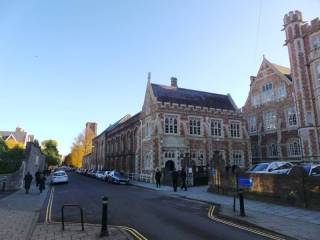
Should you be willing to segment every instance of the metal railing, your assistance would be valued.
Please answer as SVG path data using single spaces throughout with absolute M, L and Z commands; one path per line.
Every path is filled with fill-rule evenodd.
M 84 231 L 84 227 L 83 214 L 83 210 L 81 206 L 77 204 L 64 204 L 61 209 L 62 223 L 62 230 L 66 229 L 64 228 L 65 224 L 64 217 L 64 208 L 67 207 L 78 207 L 80 209 L 80 213 L 81 221 L 82 231 Z

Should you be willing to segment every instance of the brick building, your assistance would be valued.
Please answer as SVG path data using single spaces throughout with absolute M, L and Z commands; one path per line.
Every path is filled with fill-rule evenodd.
M 243 114 L 234 103 L 230 95 L 217 94 L 187 89 L 178 87 L 176 78 L 171 78 L 171 86 L 165 86 L 151 83 L 149 78 L 141 115 L 141 124 L 139 128 L 140 143 L 137 147 L 137 155 L 136 172 L 153 179 L 153 174 L 156 168 L 162 169 L 165 175 L 175 168 L 179 170 L 183 167 L 188 169 L 188 171 L 194 175 L 201 172 L 207 173 L 209 168 L 214 165 L 213 160 L 214 151 L 220 151 L 225 164 L 236 165 L 243 167 L 247 167 L 251 162 L 251 158 L 249 148 L 249 137 L 245 128 L 245 122 Z
M 319 127 L 320 123 L 320 21 L 318 17 L 309 23 L 304 22 L 300 11 L 295 11 L 285 15 L 284 18 L 284 29 L 286 36 L 285 44 L 288 48 L 291 69 L 294 88 L 295 101 L 298 118 L 299 134 L 302 147 L 302 160 L 319 160 L 320 153 L 319 144 L 319 137 L 320 131 Z
M 251 77 L 250 89 L 248 98 L 243 109 L 247 120 L 247 128 L 250 136 L 252 156 L 253 162 L 269 161 L 276 160 L 293 160 L 312 161 L 319 160 L 320 108 L 320 21 L 318 18 L 313 20 L 310 24 L 303 21 L 301 12 L 295 11 L 285 15 L 284 20 L 284 29 L 286 36 L 285 44 L 288 48 L 290 64 L 290 69 L 271 63 L 265 58 L 264 58 L 260 68 L 256 77 Z
M 136 162 L 136 154 L 138 143 L 138 128 L 140 124 L 140 113 L 138 113 L 133 116 L 127 115 L 121 119 L 117 122 L 106 129 L 106 156 L 104 166 L 107 169 L 116 169 L 128 173 L 134 173 L 136 168 L 135 164 Z
M 260 162 L 280 160 L 300 160 L 301 156 L 301 152 L 300 141 L 298 133 L 298 124 L 293 92 L 293 83 L 290 73 L 290 69 L 271 63 L 264 57 L 257 76 L 252 76 L 251 79 L 249 95 L 243 108 L 244 113 L 246 117 L 248 133 L 250 137 L 251 145 L 252 161 L 255 163 Z

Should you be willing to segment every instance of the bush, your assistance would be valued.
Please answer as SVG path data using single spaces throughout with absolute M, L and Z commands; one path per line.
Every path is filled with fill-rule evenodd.
M 0 160 L 0 174 L 12 173 L 18 170 L 20 167 L 22 163 L 22 160 L 12 160 L 14 161 L 8 160 Z

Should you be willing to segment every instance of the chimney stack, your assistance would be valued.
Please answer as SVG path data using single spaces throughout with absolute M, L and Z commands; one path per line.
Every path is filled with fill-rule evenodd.
M 173 87 L 177 88 L 178 87 L 177 84 L 177 78 L 175 77 L 171 77 L 171 87 Z

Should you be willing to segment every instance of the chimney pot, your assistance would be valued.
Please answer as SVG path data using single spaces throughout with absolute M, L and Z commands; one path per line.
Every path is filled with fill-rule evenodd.
M 173 87 L 177 88 L 178 87 L 177 84 L 177 78 L 175 77 L 171 77 L 171 87 Z

